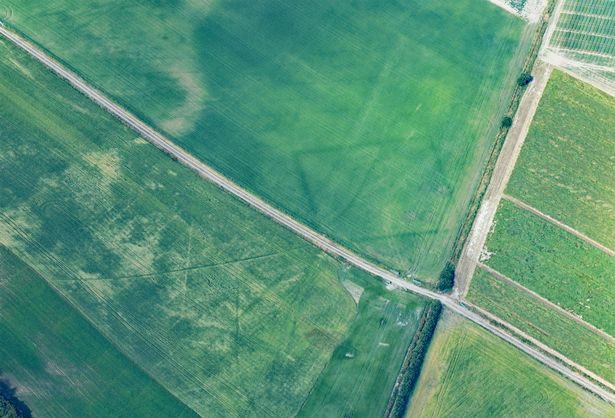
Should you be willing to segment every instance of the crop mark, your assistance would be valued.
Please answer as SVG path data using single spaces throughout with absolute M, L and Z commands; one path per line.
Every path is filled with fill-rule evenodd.
M 0 6 L 0 19 L 8 21 L 12 19 L 13 15 L 13 10 L 11 6 L 7 5 L 2 5 L 4 6 Z

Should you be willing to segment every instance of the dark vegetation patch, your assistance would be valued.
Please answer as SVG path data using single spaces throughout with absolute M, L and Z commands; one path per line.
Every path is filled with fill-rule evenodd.
M 0 378 L 0 418 L 31 418 L 32 414 L 31 411 L 27 405 L 16 396 L 16 388 L 12 386 L 7 378 Z
M 442 310 L 442 306 L 439 301 L 432 301 L 428 303 L 421 317 L 417 331 L 413 340 L 410 345 L 388 405 L 384 415 L 385 418 L 401 418 L 405 416 L 406 410 L 411 396 L 421 371 L 421 367 L 428 349 Z

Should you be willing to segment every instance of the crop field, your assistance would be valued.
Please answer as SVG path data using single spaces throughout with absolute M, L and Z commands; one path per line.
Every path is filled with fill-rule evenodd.
M 445 264 L 467 211 L 467 206 L 528 48 L 534 28 L 486 1 L 467 0 L 330 2 L 326 1 L 239 0 L 220 2 L 171 1 L 142 2 L 59 0 L 4 0 L 4 21 L 43 46 L 86 78 L 207 163 L 295 217 L 363 255 L 396 270 L 434 281 Z
M 515 326 L 584 367 L 611 382 L 615 381 L 615 344 L 612 339 L 608 339 L 583 325 L 579 324 L 552 308 L 537 300 L 522 290 L 479 269 L 473 277 L 470 291 L 467 297 L 471 302 L 481 307 Z
M 588 244 L 570 233 L 507 201 L 502 201 L 495 218 L 495 229 L 489 236 L 485 247 L 490 256 L 485 264 L 563 308 L 574 313 L 586 321 L 615 336 L 615 326 L 612 315 L 612 302 L 615 298 L 615 290 L 612 280 L 615 275 L 615 258 Z
M 540 103 L 506 192 L 530 205 L 585 234 L 609 248 L 615 248 L 615 183 L 612 176 L 615 171 L 615 98 L 608 95 L 561 72 L 554 71 Z
M 11 280 L 16 291 L 58 295 L 48 303 L 64 303 L 56 312 L 79 313 L 84 320 L 68 319 L 52 324 L 43 323 L 46 306 L 29 319 L 37 327 L 64 326 L 75 335 L 101 333 L 82 344 L 105 344 L 116 348 L 124 357 L 109 353 L 99 359 L 107 367 L 129 363 L 135 366 L 124 371 L 128 379 L 139 379 L 154 387 L 148 397 L 133 398 L 152 405 L 139 405 L 140 409 L 153 408 L 166 397 L 182 403 L 165 405 L 211 417 L 215 411 L 225 411 L 227 415 L 284 416 L 296 414 L 325 369 L 333 368 L 331 358 L 339 344 L 349 341 L 360 349 L 375 346 L 358 333 L 373 326 L 375 316 L 398 315 L 402 322 L 388 321 L 370 335 L 389 344 L 369 367 L 392 370 L 396 357 L 407 348 L 413 325 L 425 302 L 414 296 L 389 294 L 390 304 L 366 284 L 358 308 L 343 283 L 365 281 L 363 274 L 341 264 L 179 165 L 112 118 L 51 73 L 0 40 L 0 187 L 0 243 L 38 276 L 22 285 Z M 82 346 L 50 340 L 49 350 L 38 353 L 48 360 L 57 353 L 80 360 Z M 1 371 L 16 378 L 28 368 L 46 378 L 40 364 L 32 357 Z M 389 372 L 381 372 L 384 377 L 366 381 L 364 391 L 373 393 L 393 384 Z M 103 388 L 110 388 L 119 376 L 92 372 L 90 379 Z M 22 387 L 24 400 L 40 406 L 38 391 Z M 70 402 L 77 408 L 92 396 L 87 387 Z M 7 326 L 16 337 L 36 330 L 20 329 L 19 322 Z M 359 368 L 366 365 L 360 352 L 343 367 L 355 362 Z M 118 391 L 118 404 L 126 393 Z
M 570 70 L 610 88 L 615 88 L 615 3 L 611 0 L 564 0 L 563 7 L 554 33 L 549 45 L 549 49 L 573 61 L 561 63 Z
M 613 408 L 606 403 L 593 397 L 555 373 L 546 369 L 529 357 L 478 327 L 446 311 L 438 326 L 407 416 L 412 417 L 469 417 L 518 416 L 565 417 L 612 416 Z
M 609 58 L 615 61 L 615 27 L 613 23 L 615 19 L 615 3 L 611 0 L 565 0 L 560 18 L 551 42 L 554 47 L 585 56 L 586 62 L 592 62 L 592 58 Z
M 352 278 L 362 293 L 358 307 L 357 316 L 350 329 L 348 338 L 337 348 L 299 413 L 299 417 L 370 417 L 381 416 L 386 407 L 409 344 L 417 328 L 418 320 L 425 305 L 416 303 L 416 298 L 407 293 L 393 293 L 386 290 L 372 278 L 367 276 Z
M 7 378 L 10 384 L 18 382 L 17 389 L 27 397 L 29 407 L 39 416 L 168 416 L 183 417 L 196 416 L 193 411 L 171 396 L 169 392 L 142 371 L 100 335 L 78 312 L 73 309 L 46 284 L 45 280 L 6 249 L 0 245 L 0 342 L 0 378 Z

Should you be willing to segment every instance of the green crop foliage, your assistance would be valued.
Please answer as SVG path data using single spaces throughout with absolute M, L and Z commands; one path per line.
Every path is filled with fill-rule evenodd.
M 610 340 L 565 316 L 512 285 L 499 280 L 483 270 L 478 269 L 472 280 L 468 298 L 472 302 L 501 318 L 584 367 L 609 381 L 615 381 L 615 344 Z
M 545 417 L 565 417 L 612 416 L 614 409 L 607 403 L 594 397 L 540 364 L 520 351 L 468 321 L 446 311 L 439 323 L 408 413 L 408 417 Z
M 299 414 L 300 417 L 381 416 L 386 407 L 397 377 L 410 345 L 417 331 L 417 327 L 424 311 L 424 303 L 417 304 L 417 298 L 406 292 L 389 292 L 367 275 L 362 278 L 356 274 L 352 281 L 364 289 L 358 305 L 357 316 L 346 339 L 336 350 L 315 385 Z
M 572 234 L 524 209 L 519 208 L 507 201 L 503 201 L 496 214 L 494 231 L 488 237 L 486 247 L 492 255 L 485 263 L 496 270 L 549 300 L 576 314 L 597 327 L 611 334 L 615 334 L 615 324 L 612 320 L 612 302 L 615 298 L 615 289 L 612 285 L 612 279 L 615 275 L 615 259 L 606 253 L 588 244 Z
M 0 345 L 0 375 L 6 373 L 10 378 L 9 383 L 21 389 L 28 400 L 28 407 L 34 411 L 34 416 L 134 416 L 177 416 L 188 417 L 197 415 L 151 378 L 100 335 L 96 329 L 47 284 L 43 278 L 4 247 L 0 246 Z M 0 417 L 3 410 L 0 405 Z
M 557 48 L 559 53 L 588 64 L 603 65 L 603 69 L 597 68 L 590 72 L 604 76 L 609 74 L 613 77 L 612 71 L 608 71 L 613 65 L 613 58 L 615 54 L 615 26 L 611 23 L 615 16 L 615 4 L 608 0 L 566 0 L 564 7 L 567 13 L 561 15 L 558 20 L 556 28 L 550 43 Z
M 291 416 L 299 410 L 340 343 L 357 340 L 373 316 L 359 316 L 351 295 L 342 286 L 341 279 L 359 283 L 364 274 L 348 268 L 177 163 L 129 130 L 51 73 L 0 40 L 0 200 L 0 242 L 40 277 L 23 292 L 37 289 L 41 314 L 27 320 L 1 321 L 14 334 L 28 336 L 30 323 L 62 334 L 84 335 L 84 339 L 112 346 L 125 356 L 114 360 L 113 353 L 101 355 L 95 367 L 121 365 L 132 382 L 145 372 L 169 393 L 152 392 L 151 398 L 134 393 L 135 416 L 177 416 L 172 410 L 178 398 L 179 408 L 210 417 L 222 411 L 228 416 Z M 5 372 L 16 377 L 18 370 L 43 384 L 51 378 L 54 356 L 82 361 L 82 345 L 67 346 L 63 339 L 47 351 L 44 344 L 34 347 L 24 340 L 9 346 L 1 342 L 12 361 Z M 426 303 L 413 295 L 388 296 L 402 300 L 408 327 L 400 330 L 391 321 L 391 340 L 374 366 L 393 369 L 397 354 L 406 350 L 415 320 Z M 78 392 L 80 379 L 71 389 L 71 403 L 61 404 L 77 416 L 107 415 L 97 408 L 109 387 L 118 382 L 105 371 L 89 377 L 101 392 L 86 413 L 79 412 L 88 402 L 89 391 Z M 45 320 L 45 308 L 60 313 L 77 312 L 86 320 Z M 24 391 L 24 401 L 32 405 L 34 414 L 46 415 L 36 390 Z M 376 387 L 368 385 L 363 389 L 370 394 L 393 385 L 389 373 Z M 115 402 L 140 385 L 126 380 Z M 150 414 L 147 408 L 156 408 L 166 397 L 174 401 Z M 58 294 L 46 307 L 45 296 L 51 292 L 47 285 Z M 36 362 L 44 356 L 51 370 Z M 27 309 L 10 315 L 28 315 Z M 64 381 L 56 390 L 67 389 Z M 384 299 L 376 292 L 376 303 Z M 141 376 L 144 385 L 153 383 Z M 364 303 L 371 305 L 367 292 Z
M 201 159 L 295 217 L 358 252 L 390 268 L 435 283 L 446 262 L 493 140 L 528 48 L 532 30 L 522 20 L 485 1 L 465 0 L 408 1 L 402 2 L 374 0 L 352 2 L 267 0 L 126 2 L 117 0 L 4 0 L 7 22 L 66 62 L 71 67 Z
M 589 236 L 593 239 L 611 248 L 615 248 L 615 185 L 612 174 L 615 170 L 615 99 L 593 87 L 581 82 L 562 72 L 554 71 L 548 84 L 534 118 L 517 164 L 506 192 L 519 198 L 532 206 Z

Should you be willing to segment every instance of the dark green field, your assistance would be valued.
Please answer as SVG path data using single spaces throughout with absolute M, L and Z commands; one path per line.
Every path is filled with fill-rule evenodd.
M 330 2 L 326 1 L 237 0 L 220 2 L 173 1 L 127 2 L 116 0 L 4 0 L 4 21 L 45 47 L 94 84 L 228 176 L 304 222 L 357 251 L 393 269 L 433 282 L 443 267 L 467 211 L 467 206 L 527 50 L 531 32 L 522 21 L 486 1 L 467 0 Z
M 151 402 L 134 411 L 135 416 L 156 416 L 146 412 L 167 398 L 172 401 L 157 410 L 167 416 L 188 408 L 206 417 L 222 413 L 228 416 L 290 416 L 300 409 L 339 345 L 345 341 L 361 341 L 363 330 L 373 328 L 380 308 L 386 317 L 390 313 L 379 304 L 382 297 L 374 278 L 358 309 L 342 282 L 367 280 L 363 274 L 347 267 L 200 178 L 153 147 L 29 58 L 0 40 L 0 210 L 0 242 L 37 275 L 26 285 L 40 293 L 39 298 L 57 294 L 48 304 L 57 304 L 57 315 L 79 313 L 82 319 L 58 319 L 49 313 L 49 323 L 45 322 L 45 302 L 40 301 L 42 313 L 10 312 L 15 321 L 6 325 L 12 334 L 26 336 L 37 329 L 53 331 L 40 337 L 49 347 L 22 345 L 4 345 L 4 355 L 14 360 L 0 364 L 2 372 L 13 377 L 23 399 L 31 405 L 36 416 L 58 416 L 41 407 L 44 388 L 28 388 L 29 381 L 47 382 L 54 371 L 40 366 L 36 355 L 74 370 L 80 368 L 82 345 L 53 340 L 69 333 L 115 348 L 124 356 L 102 355 L 94 366 L 107 369 L 89 377 L 102 392 L 93 394 L 75 383 L 73 396 L 62 404 L 68 415 L 107 415 L 104 410 L 80 412 L 90 397 L 103 404 L 118 376 L 105 374 L 120 362 L 126 376 L 154 386 L 149 395 L 140 397 L 123 388 L 109 405 L 118 405 L 125 396 L 135 395 L 134 403 Z M 400 353 L 406 348 L 424 303 L 415 296 L 388 294 L 408 323 L 405 327 L 392 320 L 364 344 L 376 345 L 385 335 L 390 346 L 375 360 L 374 369 L 393 370 Z M 385 378 L 367 383 L 362 393 L 381 402 L 395 379 L 390 372 Z M 16 285 L 20 268 L 3 272 L 2 281 Z M 22 361 L 19 356 L 25 346 L 33 353 Z M 364 367 L 362 356 L 356 356 L 356 367 Z M 143 377 L 144 370 L 160 387 Z M 362 315 L 363 309 L 374 309 L 374 314 Z M 365 372 L 349 368 L 358 377 Z M 65 390 L 60 381 L 54 390 Z M 76 364 L 64 364 L 71 357 Z
M 0 378 L 5 378 L 21 393 L 36 416 L 114 416 L 118 417 L 155 416 L 191 417 L 197 415 L 146 374 L 105 339 L 75 310 L 47 285 L 44 279 L 5 248 L 0 245 Z

